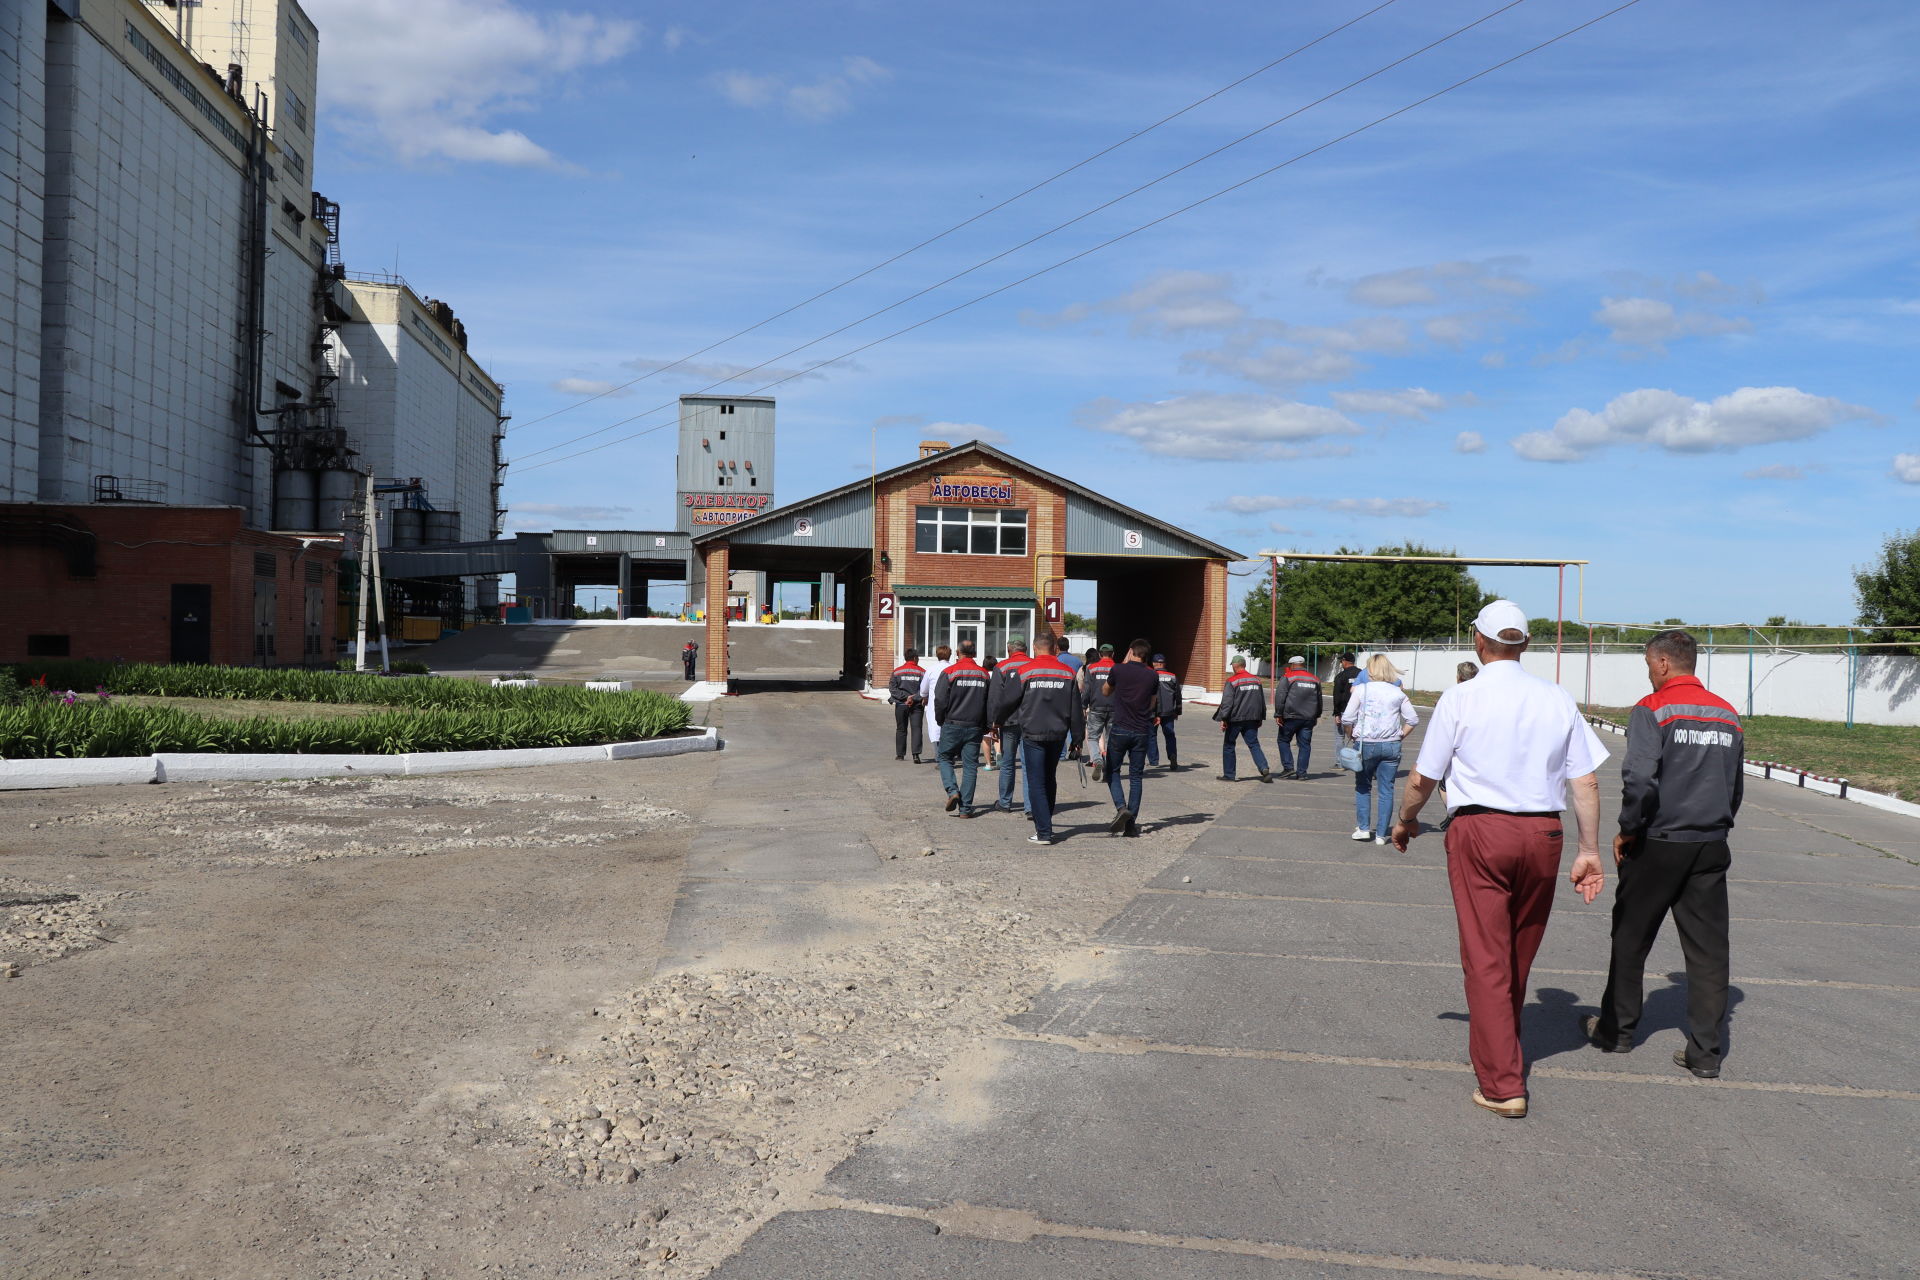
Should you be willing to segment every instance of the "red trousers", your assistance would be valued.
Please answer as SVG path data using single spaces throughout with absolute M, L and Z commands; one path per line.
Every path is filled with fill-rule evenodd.
M 1519 1033 L 1530 968 L 1546 929 L 1562 854 L 1563 824 L 1559 817 L 1531 817 L 1486 813 L 1457 815 L 1449 825 L 1446 838 L 1449 878 L 1456 910 L 1469 1019 L 1469 1053 L 1481 1091 L 1491 1100 L 1505 1100 L 1525 1095 L 1525 1073 Z

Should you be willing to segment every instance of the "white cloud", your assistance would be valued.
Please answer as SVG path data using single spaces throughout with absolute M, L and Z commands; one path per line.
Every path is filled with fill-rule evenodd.
M 642 30 L 638 23 L 497 0 L 311 0 L 308 6 L 324 36 L 320 86 L 323 107 L 344 130 L 374 139 L 403 161 L 451 160 L 563 169 L 572 167 L 519 130 L 492 127 L 495 116 L 527 108 L 533 96 L 574 72 L 616 61 L 636 45 Z
M 1390 416 L 1424 419 L 1429 413 L 1441 411 L 1448 407 L 1449 401 L 1444 395 L 1417 387 L 1394 391 L 1377 390 L 1335 391 L 1330 397 L 1336 407 L 1347 413 L 1360 414 L 1378 414 Z
M 555 380 L 549 384 L 551 390 L 567 396 L 600 397 L 622 397 L 631 394 L 631 390 L 611 381 L 573 377 L 566 377 Z
M 1484 453 L 1486 449 L 1486 443 L 1482 434 L 1474 431 L 1462 431 L 1455 437 L 1454 451 L 1463 454 L 1477 454 Z
M 1227 275 L 1187 271 L 1166 271 L 1149 278 L 1128 293 L 1102 303 L 1100 309 L 1133 317 L 1132 326 L 1135 333 L 1157 332 L 1174 333 L 1195 330 L 1223 330 L 1235 328 L 1246 320 L 1246 309 L 1230 296 L 1231 280 Z
M 1209 504 L 1209 509 L 1229 511 L 1241 514 L 1257 514 L 1275 510 L 1318 509 L 1341 514 L 1357 514 L 1380 517 L 1421 517 L 1446 508 L 1448 504 L 1440 501 L 1410 498 L 1326 498 L 1303 496 L 1235 495 Z M 1269 527 L 1276 532 L 1294 532 L 1281 525 L 1272 523 Z
M 1511 299 L 1531 296 L 1538 288 L 1515 272 L 1525 261 L 1518 258 L 1499 258 L 1476 261 L 1452 261 L 1367 275 L 1351 282 L 1346 291 L 1349 300 L 1364 306 L 1397 307 L 1435 304 L 1447 299 L 1496 297 Z
M 1266 386 L 1286 388 L 1307 383 L 1337 381 L 1351 376 L 1364 366 L 1357 356 L 1362 353 L 1398 353 L 1410 346 L 1407 325 L 1397 317 L 1373 316 L 1334 326 L 1306 326 L 1268 320 L 1255 320 L 1216 349 L 1187 351 L 1182 357 L 1189 367 L 1215 370 Z
M 1912 484 L 1920 484 L 1920 454 L 1902 453 L 1894 456 L 1891 474 L 1903 483 Z
M 1607 327 L 1613 340 L 1621 344 L 1654 347 L 1681 337 L 1705 336 L 1750 331 L 1752 323 L 1744 318 L 1718 316 L 1704 312 L 1682 312 L 1664 300 L 1646 297 L 1606 297 L 1592 318 Z
M 945 439 L 954 444 L 976 441 L 989 445 L 1004 446 L 1012 439 L 1003 431 L 979 424 L 942 421 L 926 424 L 925 431 L 928 439 Z
M 1362 428 L 1332 408 L 1302 404 L 1276 397 L 1246 394 L 1194 394 L 1161 401 L 1123 404 L 1108 400 L 1097 401 L 1083 409 L 1083 418 L 1092 429 L 1131 439 L 1149 453 L 1173 457 L 1232 460 L 1256 457 L 1288 457 L 1347 452 L 1340 446 L 1309 446 L 1328 437 L 1362 434 Z
M 693 37 L 693 33 L 690 29 L 676 25 L 667 28 L 661 35 L 661 45 L 664 50 L 670 53 L 677 52 L 688 39 Z
M 745 109 L 779 105 L 799 118 L 815 121 L 830 120 L 852 109 L 856 90 L 892 79 L 892 71 L 870 58 L 858 55 L 843 56 L 838 70 L 807 81 L 795 81 L 778 74 L 759 75 L 737 70 L 724 72 L 713 77 L 713 84 L 728 101 Z
M 1511 442 L 1517 455 L 1534 461 L 1569 462 L 1614 444 L 1652 445 L 1676 453 L 1731 451 L 1753 445 L 1808 438 L 1845 421 L 1877 418 L 1871 409 L 1785 387 L 1743 388 L 1705 403 L 1661 389 L 1640 389 L 1615 398 L 1598 414 L 1578 408 L 1563 415 L 1551 430 L 1525 433 Z

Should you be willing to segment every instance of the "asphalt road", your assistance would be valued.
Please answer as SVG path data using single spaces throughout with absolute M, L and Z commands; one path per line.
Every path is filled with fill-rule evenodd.
M 1525 1020 L 1533 1114 L 1516 1123 L 1473 1108 L 1456 940 L 1439 835 L 1418 839 L 1408 853 L 1350 841 L 1353 790 L 1347 774 L 1301 783 L 1239 784 L 1215 821 L 1103 927 L 1051 988 L 871 1136 L 811 1197 L 769 1221 L 714 1273 L 721 1280 L 879 1279 L 1240 1280 L 1426 1275 L 1526 1280 L 1614 1277 L 1907 1277 L 1920 1265 L 1920 823 L 1775 784 L 1753 781 L 1734 846 L 1732 1047 L 1720 1081 L 1697 1081 L 1670 1063 L 1684 1017 L 1683 967 L 1669 925 L 1651 959 L 1642 1044 L 1630 1055 L 1606 1055 L 1583 1044 L 1576 1017 L 1594 1011 L 1604 983 L 1611 888 L 1591 907 L 1563 889 L 1535 969 Z M 1610 829 L 1620 740 L 1610 738 L 1602 830 Z

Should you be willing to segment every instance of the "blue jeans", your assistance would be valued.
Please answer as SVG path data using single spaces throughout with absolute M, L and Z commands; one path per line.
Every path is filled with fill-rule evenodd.
M 1036 834 L 1045 839 L 1052 839 L 1052 817 L 1057 801 L 1057 771 L 1060 760 L 1062 741 L 1039 741 L 1026 737 L 1021 743 L 1022 761 L 1027 779 L 1027 799 Z
M 979 725 L 943 724 L 936 756 L 940 776 L 947 795 L 959 794 L 962 807 L 970 809 L 973 805 L 979 758 L 979 744 L 985 730 Z M 954 763 L 957 757 L 962 766 L 961 778 L 956 782 Z
M 1258 734 L 1262 721 L 1239 721 L 1227 723 L 1223 744 L 1223 773 L 1229 780 L 1236 776 L 1237 759 L 1236 754 L 1236 739 L 1244 738 L 1256 769 L 1260 773 L 1268 773 L 1268 762 L 1259 743 Z
M 1006 725 L 1000 731 L 1000 767 L 998 797 L 999 804 L 1007 809 L 1011 807 L 1022 754 L 1022 735 L 1018 726 Z
M 1176 721 L 1172 717 L 1160 721 L 1160 730 L 1165 736 L 1165 750 L 1169 763 L 1177 761 L 1178 749 L 1175 727 Z M 1147 761 L 1149 765 L 1158 766 L 1160 759 L 1160 751 L 1157 734 L 1149 734 L 1147 740 Z
M 1295 772 L 1295 766 L 1292 745 L 1297 737 L 1299 756 L 1298 772 L 1304 774 L 1308 772 L 1311 750 L 1314 721 L 1303 719 L 1284 719 L 1280 724 L 1278 735 L 1278 750 L 1284 772 Z
M 1362 830 L 1372 829 L 1376 837 L 1386 837 L 1392 825 L 1395 781 L 1401 758 L 1401 744 L 1399 740 L 1382 742 L 1364 742 L 1360 743 L 1361 765 L 1355 776 L 1356 795 L 1355 800 L 1356 828 Z M 1377 820 L 1370 820 L 1370 804 L 1376 790 L 1379 798 Z
M 1152 736 L 1151 727 L 1144 733 L 1113 728 L 1108 732 L 1108 748 L 1105 760 L 1106 777 L 1111 797 L 1116 809 L 1123 809 L 1137 817 L 1141 808 L 1146 750 Z M 1123 759 L 1128 765 L 1128 786 L 1124 798 L 1117 767 Z

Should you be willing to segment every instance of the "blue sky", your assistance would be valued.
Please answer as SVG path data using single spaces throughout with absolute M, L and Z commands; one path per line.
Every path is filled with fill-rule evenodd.
M 906 460 L 920 437 L 979 438 L 1231 547 L 1319 550 L 1411 539 L 1472 555 L 1589 558 L 1585 610 L 1595 620 L 1849 619 L 1850 575 L 1892 530 L 1920 525 L 1920 326 L 1919 9 L 1904 0 L 1828 5 L 1643 1 L 1586 31 L 1187 213 L 959 312 L 780 386 L 777 497 L 792 501 L 865 473 L 876 436 L 882 466 Z M 546 418 L 795 304 L 1084 158 L 1372 8 L 1378 1 L 1215 4 L 1176 18 L 1164 4 L 619 4 L 493 0 L 307 0 L 324 41 L 320 189 L 341 202 L 348 265 L 400 271 L 467 321 L 475 354 L 508 385 L 511 528 L 671 525 L 673 414 L 648 411 L 762 361 L 769 368 L 723 387 L 746 392 L 994 289 L 1306 151 L 1602 13 L 1618 0 L 1527 0 L 1452 40 L 1110 208 L 818 345 L 796 349 L 1213 150 L 1499 8 L 1503 0 L 1398 0 L 1319 45 L 929 247 L 686 365 Z M 1485 572 L 1535 614 L 1552 612 L 1551 573 Z

